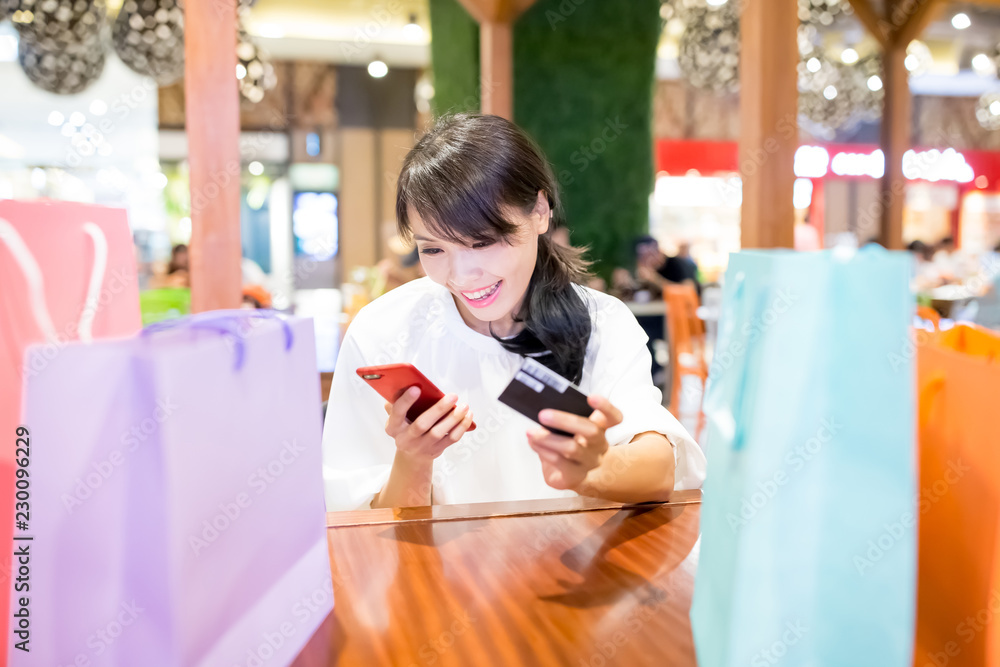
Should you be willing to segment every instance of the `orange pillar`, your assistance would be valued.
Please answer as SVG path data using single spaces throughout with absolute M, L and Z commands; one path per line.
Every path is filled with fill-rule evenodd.
M 480 24 L 480 79 L 481 113 L 497 115 L 509 119 L 513 118 L 513 60 L 512 43 L 513 23 L 521 14 L 534 4 L 535 0 L 458 0 L 468 13 Z
M 185 75 L 186 127 L 189 149 L 192 232 L 190 251 L 190 274 L 192 294 L 192 310 L 196 312 L 224 308 L 239 308 L 241 300 L 240 178 L 241 170 L 239 147 L 240 120 L 236 68 L 236 39 L 237 29 L 236 2 L 197 0 L 185 3 Z
M 512 83 L 513 77 L 512 26 L 510 22 L 485 21 L 480 25 L 481 91 L 481 113 L 501 116 L 509 120 L 513 119 Z
M 794 156 L 798 145 L 797 106 L 798 21 L 795 0 L 754 0 L 745 5 L 741 19 L 740 170 L 743 183 L 743 199 L 741 216 L 741 247 L 748 248 L 794 247 Z

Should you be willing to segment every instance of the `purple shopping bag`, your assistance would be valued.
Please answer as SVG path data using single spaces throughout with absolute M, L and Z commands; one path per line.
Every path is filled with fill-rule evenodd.
M 29 439 L 30 520 L 14 534 L 30 553 L 30 592 L 13 591 L 13 614 L 21 596 L 29 597 L 28 653 L 17 648 L 23 637 L 14 634 L 10 665 L 91 665 L 160 667 L 281 665 L 291 662 L 333 606 L 322 478 L 320 397 L 311 320 L 268 318 L 252 311 L 213 311 L 149 329 L 132 339 L 65 346 L 27 385 L 25 410 Z

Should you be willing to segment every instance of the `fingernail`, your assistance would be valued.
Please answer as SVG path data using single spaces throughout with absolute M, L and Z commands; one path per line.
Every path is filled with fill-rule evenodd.
M 456 403 L 458 399 L 457 395 L 451 394 L 450 394 L 446 396 L 446 401 L 449 403 Z
M 467 411 L 469 406 L 464 404 L 458 404 L 456 407 L 456 411 L 461 412 Z
M 415 386 L 409 389 L 408 392 L 409 395 L 414 397 L 419 396 L 420 392 L 420 388 Z
M 539 414 L 539 419 L 542 421 L 548 421 L 551 417 L 551 412 L 548 410 L 542 410 Z

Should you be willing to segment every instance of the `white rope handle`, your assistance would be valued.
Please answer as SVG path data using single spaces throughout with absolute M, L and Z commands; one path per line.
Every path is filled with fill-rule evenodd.
M 106 238 L 100 227 L 94 223 L 88 222 L 83 225 L 83 230 L 92 240 L 94 247 L 94 259 L 84 307 L 78 325 L 79 340 L 87 342 L 92 340 L 92 327 L 99 305 L 100 289 L 102 285 L 107 267 L 108 255 L 108 246 Z
M 58 337 L 54 323 L 48 310 L 45 298 L 44 283 L 42 272 L 30 250 L 12 225 L 0 217 L 0 241 L 7 245 L 15 260 L 20 267 L 26 279 L 28 287 L 28 297 L 31 310 L 38 325 L 47 340 L 56 341 Z
M 43 274 L 32 253 L 14 227 L 7 221 L 0 217 L 0 240 L 8 247 L 25 276 L 28 286 L 28 297 L 31 311 L 39 328 L 47 340 L 53 342 L 58 340 L 58 334 L 46 303 Z M 108 261 L 108 246 L 106 238 L 100 227 L 94 223 L 88 222 L 83 224 L 83 230 L 92 240 L 95 254 L 84 306 L 77 328 L 80 340 L 88 342 L 92 340 L 92 327 L 99 305 L 100 289 L 103 283 Z

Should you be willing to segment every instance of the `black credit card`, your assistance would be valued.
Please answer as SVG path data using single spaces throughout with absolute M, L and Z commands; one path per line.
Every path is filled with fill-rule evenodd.
M 523 364 L 510 383 L 498 397 L 501 402 L 540 424 L 538 417 L 540 410 L 550 409 L 563 411 L 588 418 L 594 411 L 587 402 L 587 396 L 581 392 L 577 386 L 533 359 L 525 358 Z M 546 426 L 551 432 L 568 437 L 574 435 L 564 431 Z

